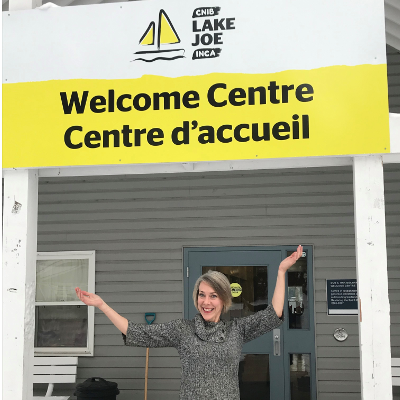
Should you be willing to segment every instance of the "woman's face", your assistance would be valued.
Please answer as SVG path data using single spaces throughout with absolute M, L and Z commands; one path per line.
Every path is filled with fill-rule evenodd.
M 217 322 L 219 321 L 223 306 L 223 302 L 222 301 L 212 287 L 203 281 L 199 284 L 198 305 L 198 309 L 205 321 Z

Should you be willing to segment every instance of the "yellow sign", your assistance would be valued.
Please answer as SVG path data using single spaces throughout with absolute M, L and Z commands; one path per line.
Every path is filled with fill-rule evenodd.
M 240 296 L 242 292 L 242 288 L 240 284 L 236 283 L 231 283 L 231 289 L 232 297 L 236 297 Z
M 320 156 L 351 154 L 386 153 L 390 152 L 385 65 L 359 65 L 355 66 L 333 66 L 310 70 L 292 71 L 264 74 L 215 73 L 197 76 L 185 76 L 174 78 L 147 75 L 137 79 L 103 80 L 57 80 L 3 84 L 3 168 L 180 162 Z

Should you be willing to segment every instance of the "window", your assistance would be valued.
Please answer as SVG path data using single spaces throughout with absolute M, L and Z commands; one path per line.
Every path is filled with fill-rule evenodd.
M 95 293 L 95 251 L 78 251 L 74 252 L 41 252 L 37 254 L 36 271 L 35 327 L 35 355 L 60 355 L 93 356 L 94 340 L 94 307 L 89 307 L 85 305 L 76 297 L 75 290 L 77 286 L 86 291 Z

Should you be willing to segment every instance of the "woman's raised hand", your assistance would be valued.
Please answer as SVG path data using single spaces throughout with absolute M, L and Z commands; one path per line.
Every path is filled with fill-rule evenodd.
M 299 245 L 296 251 L 289 256 L 280 263 L 279 270 L 285 272 L 293 265 L 295 264 L 298 259 L 302 256 L 303 251 L 303 247 L 300 245 Z
M 84 291 L 77 287 L 75 290 L 78 298 L 85 304 L 89 306 L 93 306 L 98 307 L 103 306 L 104 302 L 101 298 L 101 297 L 95 294 Z
M 117 313 L 102 300 L 101 297 L 95 294 L 84 291 L 77 287 L 75 290 L 78 297 L 83 303 L 89 306 L 94 306 L 99 308 L 110 320 L 122 333 L 126 335 L 128 326 L 128 320 Z

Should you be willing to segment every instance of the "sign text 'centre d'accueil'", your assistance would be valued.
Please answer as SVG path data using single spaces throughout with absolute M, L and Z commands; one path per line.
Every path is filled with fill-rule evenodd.
M 30 78 L 10 79 L 3 86 L 3 168 L 227 160 L 374 153 L 389 152 L 387 95 L 385 63 L 354 62 L 347 64 L 345 58 L 323 61 L 312 53 L 302 52 L 308 68 L 300 67 L 302 58 L 297 55 L 284 61 L 281 53 L 287 44 L 293 48 L 309 46 L 309 40 L 319 41 L 311 31 L 297 44 L 299 33 L 290 21 L 280 20 L 279 25 L 287 23 L 285 31 L 292 32 L 290 39 L 279 37 L 273 40 L 283 42 L 273 48 L 270 37 L 277 27 L 272 14 L 267 25 L 262 14 L 280 13 L 289 3 L 271 6 L 254 0 L 258 7 L 239 7 L 237 0 L 210 5 L 172 2 L 167 11 L 156 1 L 150 3 L 128 4 L 122 18 L 132 18 L 132 32 L 117 36 L 116 41 L 126 43 L 106 50 L 127 61 L 116 62 L 105 57 L 105 49 L 89 39 L 76 45 L 83 70 L 72 73 L 65 66 L 73 57 L 54 58 L 51 79 L 43 79 L 40 56 Z M 83 6 L 64 15 L 60 9 L 57 23 L 61 26 L 71 24 L 74 16 L 89 11 Z M 33 14 L 28 22 L 36 32 L 35 23 L 41 27 L 53 24 L 50 14 Z M 333 11 L 326 10 L 313 0 L 301 0 L 319 7 L 320 18 L 327 23 L 336 22 Z M 72 47 L 68 34 L 56 33 L 62 36 L 53 39 L 68 56 Z M 6 65 L 10 57 L 13 74 L 25 65 L 6 53 Z M 15 40 L 20 40 L 18 30 L 14 35 L 12 22 L 7 19 L 6 33 Z M 127 24 L 113 19 L 110 35 Z M 103 29 L 93 17 L 91 30 L 101 36 Z M 96 13 L 108 15 L 114 6 L 96 7 Z M 124 42 L 126 37 L 137 37 L 137 43 Z M 43 41 L 52 40 L 43 32 Z M 14 20 L 24 15 L 13 14 Z M 301 29 L 308 30 L 308 23 Z

